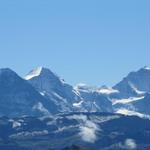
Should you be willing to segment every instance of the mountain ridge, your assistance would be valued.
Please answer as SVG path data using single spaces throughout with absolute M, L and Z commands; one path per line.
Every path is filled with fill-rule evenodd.
M 112 87 L 103 86 L 98 88 L 85 85 L 86 84 L 81 84 L 75 87 L 74 87 L 67 83 L 61 78 L 57 74 L 53 73 L 50 69 L 43 67 L 38 67 L 29 72 L 25 78 L 20 77 L 17 73 L 8 68 L 4 68 L 0 69 L 0 80 L 1 86 L 0 97 L 1 107 L 2 105 L 7 113 L 7 105 L 3 102 L 5 98 L 6 99 L 9 107 L 13 106 L 15 110 L 15 106 L 15 105 L 11 105 L 13 101 L 18 103 L 21 106 L 19 107 L 16 106 L 19 110 L 17 111 L 25 110 L 24 106 L 27 105 L 34 100 L 34 105 L 30 106 L 31 111 L 27 110 L 30 112 L 37 110 L 42 113 L 46 115 L 52 115 L 60 113 L 74 112 L 78 111 L 79 112 L 124 112 L 121 110 L 126 109 L 129 111 L 136 111 L 142 113 L 146 115 L 150 115 L 150 111 L 144 111 L 144 107 L 148 109 L 149 107 L 148 102 L 149 98 L 148 94 L 150 90 L 150 68 L 146 67 L 142 68 L 137 71 L 132 72 L 127 75 L 121 82 Z M 32 91 L 37 95 L 35 99 L 33 96 Z M 21 115 L 29 115 L 27 112 Z M 23 105 L 22 103 L 24 99 L 26 101 Z M 10 96 L 11 94 L 11 98 L 7 98 Z M 140 101 L 136 101 L 142 98 Z M 32 116 L 35 113 L 31 113 Z M 16 113 L 16 115 L 20 113 Z

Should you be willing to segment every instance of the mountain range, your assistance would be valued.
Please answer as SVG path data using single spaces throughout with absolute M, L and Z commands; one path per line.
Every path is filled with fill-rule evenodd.
M 112 87 L 103 86 L 101 87 L 94 87 L 81 83 L 74 87 L 66 82 L 48 68 L 39 67 L 29 72 L 24 78 L 19 76 L 16 72 L 8 68 L 0 69 L 0 149 L 5 150 L 86 150 L 150 150 L 150 78 L 150 68 L 144 67 L 136 71 L 130 73 L 118 83 Z
M 49 69 L 43 67 L 39 67 L 32 70 L 23 78 L 18 75 L 15 72 L 8 68 L 0 69 L 0 116 L 16 117 L 29 116 L 38 116 L 53 115 L 62 113 L 77 112 L 110 112 L 119 113 L 129 115 L 147 116 L 150 115 L 150 93 L 150 68 L 146 67 L 142 68 L 137 71 L 129 73 L 124 79 L 112 87 L 103 86 L 101 87 L 93 87 L 83 84 L 79 84 L 74 87 L 67 83 L 61 78 Z

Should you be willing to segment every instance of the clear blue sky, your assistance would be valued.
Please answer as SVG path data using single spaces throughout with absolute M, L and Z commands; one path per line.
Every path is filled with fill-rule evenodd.
M 101 85 L 105 84 L 109 85 L 113 85 L 122 79 L 129 71 L 140 69 L 139 68 L 145 66 L 150 66 L 150 1 L 148 0 L 70 0 L 0 0 L 0 67 L 9 67 L 16 71 L 19 75 L 23 76 L 34 67 L 39 66 L 44 66 L 48 67 L 62 77 L 68 82 L 74 85 L 75 83 L 83 82 L 94 85 Z

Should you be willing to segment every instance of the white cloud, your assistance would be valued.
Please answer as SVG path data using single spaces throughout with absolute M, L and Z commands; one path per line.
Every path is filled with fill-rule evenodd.
M 127 139 L 125 142 L 125 147 L 128 149 L 133 150 L 131 149 L 136 149 L 137 147 L 135 140 L 131 139 Z
M 80 131 L 79 135 L 80 135 L 83 141 L 93 143 L 97 140 L 96 131 L 97 133 L 98 128 L 96 124 L 88 120 L 87 119 L 84 125 L 80 127 Z
M 118 146 L 123 149 L 131 150 L 135 150 L 137 147 L 137 145 L 134 139 L 126 139 L 123 143 L 119 143 Z
M 92 122 L 92 121 L 88 119 L 86 115 L 80 114 L 82 115 L 74 115 L 66 117 L 69 119 L 74 119 L 76 120 L 80 123 L 79 132 L 80 130 L 79 135 L 81 137 L 83 141 L 91 143 L 94 143 L 97 139 L 97 131 L 98 131 L 100 130 L 95 122 Z

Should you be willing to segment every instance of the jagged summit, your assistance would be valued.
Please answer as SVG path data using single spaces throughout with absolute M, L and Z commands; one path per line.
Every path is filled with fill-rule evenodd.
M 65 83 L 64 79 L 61 78 L 55 73 L 48 68 L 44 67 L 38 67 L 36 68 L 31 71 L 25 76 L 25 80 L 31 80 L 29 81 L 39 78 L 43 81 L 43 80 L 47 81 L 45 80 L 51 80 L 51 82 L 56 82 L 60 84 L 65 84 Z
M 48 75 L 51 76 L 49 75 L 54 76 L 55 76 L 59 78 L 58 75 L 57 75 L 48 68 L 46 68 L 41 66 L 39 67 L 38 67 L 30 71 L 25 77 L 26 80 L 30 80 L 35 77 Z
M 40 75 L 43 68 L 44 67 L 39 67 L 37 68 L 36 68 L 29 72 L 25 77 L 26 81 L 27 80 L 33 79 L 32 78 Z

